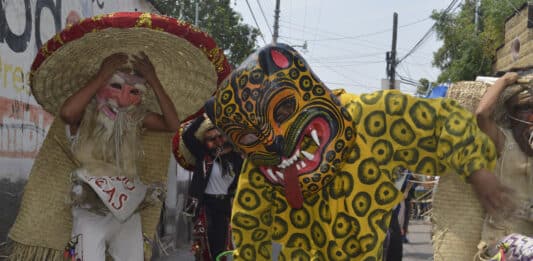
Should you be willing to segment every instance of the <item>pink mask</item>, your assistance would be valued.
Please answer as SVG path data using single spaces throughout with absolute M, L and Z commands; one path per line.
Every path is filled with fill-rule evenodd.
M 96 96 L 98 103 L 98 109 L 104 112 L 110 119 L 114 120 L 119 109 L 137 105 L 141 102 L 142 93 L 146 90 L 146 85 L 145 87 L 146 80 L 141 77 L 117 71 L 111 78 L 104 87 L 97 91 Z

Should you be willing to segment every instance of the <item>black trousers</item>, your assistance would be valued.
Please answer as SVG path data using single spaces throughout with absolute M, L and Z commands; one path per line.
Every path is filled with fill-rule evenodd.
M 399 210 L 398 208 L 394 210 L 393 209 L 389 231 L 388 246 L 385 255 L 385 261 L 401 261 L 403 254 L 403 244 L 401 235 L 400 226 L 398 219 L 398 214 Z
M 406 234 L 408 230 L 409 221 L 410 219 L 411 203 L 411 199 L 405 199 L 405 208 L 404 212 L 405 216 L 404 221 L 402 225 L 403 230 L 404 230 Z
M 231 202 L 229 197 L 220 198 L 216 198 L 208 195 L 204 195 L 204 205 L 206 213 L 207 225 L 207 232 L 209 247 L 211 255 L 213 261 L 216 260 L 216 256 L 225 250 L 226 240 L 228 237 L 228 227 L 230 219 L 231 213 Z

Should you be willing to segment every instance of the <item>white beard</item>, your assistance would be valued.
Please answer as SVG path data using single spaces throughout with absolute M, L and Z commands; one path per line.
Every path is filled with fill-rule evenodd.
M 102 169 L 115 169 L 114 173 L 91 173 L 96 176 L 137 176 L 137 163 L 140 158 L 142 150 L 142 145 L 140 141 L 140 125 L 144 116 L 139 109 L 135 109 L 127 111 L 118 111 L 115 120 L 110 119 L 102 112 L 95 110 L 89 112 L 89 107 L 79 130 L 80 134 L 78 142 L 75 145 L 73 150 L 78 159 L 85 167 L 93 169 L 97 172 L 103 172 Z

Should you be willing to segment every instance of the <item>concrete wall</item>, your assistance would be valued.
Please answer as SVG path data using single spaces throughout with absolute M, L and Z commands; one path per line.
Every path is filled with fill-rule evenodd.
M 76 14 L 82 18 L 95 15 L 119 11 L 154 11 L 153 7 L 145 0 L 5 0 L 1 0 L 0 6 L 0 155 L 0 242 L 5 241 L 6 233 L 13 222 L 16 215 L 23 187 L 28 177 L 34 159 L 38 152 L 53 118 L 36 103 L 30 92 L 29 83 L 29 73 L 31 64 L 40 46 L 50 38 L 65 27 L 67 18 L 71 14 Z
M 519 10 L 520 12 L 507 20 L 505 24 L 505 38 L 504 45 L 497 50 L 496 59 L 493 70 L 496 71 L 504 71 L 513 68 L 533 66 L 533 21 L 533 4 L 525 5 Z M 514 50 L 513 45 L 517 45 L 518 42 L 520 46 L 518 51 Z

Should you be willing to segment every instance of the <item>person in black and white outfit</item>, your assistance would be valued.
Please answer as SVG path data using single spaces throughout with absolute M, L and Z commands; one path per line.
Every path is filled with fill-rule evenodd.
M 233 146 L 222 132 L 204 115 L 202 115 L 191 123 L 183 132 L 182 137 L 184 144 L 194 157 L 196 162 L 192 180 L 189 190 L 189 201 L 185 208 L 185 212 L 195 216 L 195 220 L 203 210 L 204 211 L 207 227 L 207 238 L 208 246 L 202 246 L 207 248 L 211 260 L 215 260 L 216 256 L 225 250 L 227 244 L 228 234 L 228 229 L 231 213 L 232 198 L 236 189 L 237 182 L 243 160 L 240 154 L 234 150 Z

